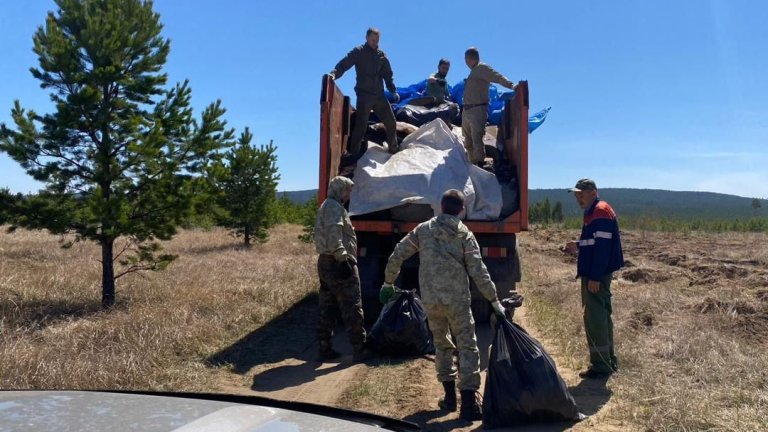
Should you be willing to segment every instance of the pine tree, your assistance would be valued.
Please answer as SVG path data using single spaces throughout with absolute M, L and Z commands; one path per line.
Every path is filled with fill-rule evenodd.
M 552 210 L 550 202 L 548 198 L 545 198 L 544 202 L 541 208 L 541 212 L 542 222 L 546 224 L 550 222 L 552 214 Z
M 0 225 L 6 224 L 12 220 L 12 214 L 17 198 L 11 194 L 9 190 L 4 188 L 5 189 L 0 189 Z
M 115 302 L 115 281 L 131 272 L 164 269 L 176 257 L 162 253 L 158 240 L 171 239 L 179 223 L 189 211 L 194 189 L 189 179 L 202 171 L 216 152 L 231 142 L 233 131 L 226 130 L 220 101 L 210 104 L 203 112 L 200 121 L 194 120 L 190 103 L 191 92 L 188 81 L 167 89 L 167 75 L 162 72 L 171 44 L 161 36 L 162 25 L 149 0 L 55 0 L 59 10 L 48 14 L 45 24 L 38 29 L 33 38 L 39 66 L 31 69 L 32 74 L 50 94 L 56 111 L 44 115 L 25 110 L 17 100 L 11 114 L 17 128 L 0 127 L 0 150 L 6 152 L 37 180 L 47 184 L 42 194 L 23 205 L 29 213 L 23 225 L 58 233 L 73 233 L 76 241 L 91 240 L 101 245 L 102 285 L 102 305 L 109 308 Z
M 557 201 L 552 210 L 552 219 L 554 222 L 558 222 L 558 223 L 563 221 L 563 214 L 562 203 L 559 201 Z
M 219 205 L 226 212 L 219 223 L 228 228 L 237 236 L 243 236 L 245 246 L 250 246 L 252 239 L 263 243 L 268 237 L 267 229 L 273 219 L 269 213 L 276 195 L 276 189 L 279 178 L 276 166 L 276 149 L 271 141 L 267 146 L 255 147 L 251 145 L 252 135 L 247 127 L 239 139 L 237 145 L 226 153 L 223 160 L 215 166 L 212 175 Z

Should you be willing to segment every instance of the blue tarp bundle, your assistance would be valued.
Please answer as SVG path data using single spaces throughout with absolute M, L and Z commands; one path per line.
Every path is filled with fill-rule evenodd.
M 498 126 L 501 120 L 501 116 L 505 101 L 512 98 L 516 92 L 512 91 L 500 92 L 495 85 L 491 85 L 489 89 L 489 111 L 488 120 L 489 124 Z M 398 87 L 397 91 L 401 98 L 400 102 L 393 106 L 394 111 L 406 105 L 412 100 L 423 97 L 426 89 L 427 79 L 406 87 Z M 548 107 L 529 117 L 529 133 L 531 133 L 544 122 L 551 107 Z M 464 81 L 462 81 L 453 86 L 448 85 L 451 100 L 455 102 L 461 106 L 463 101 Z M 385 95 L 390 102 L 393 102 L 392 94 L 385 90 Z

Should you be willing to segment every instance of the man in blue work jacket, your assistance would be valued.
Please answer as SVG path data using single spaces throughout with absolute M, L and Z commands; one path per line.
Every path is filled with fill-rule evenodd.
M 590 179 L 581 179 L 568 191 L 573 192 L 580 207 L 585 210 L 581 235 L 579 241 L 571 241 L 566 244 L 564 251 L 571 254 L 578 254 L 577 267 L 577 278 L 581 278 L 581 289 L 585 331 L 590 354 L 590 367 L 579 374 L 583 378 L 606 378 L 618 369 L 618 365 L 614 350 L 611 296 L 610 286 L 613 272 L 621 268 L 624 263 L 617 216 L 609 204 L 599 198 L 595 182 Z

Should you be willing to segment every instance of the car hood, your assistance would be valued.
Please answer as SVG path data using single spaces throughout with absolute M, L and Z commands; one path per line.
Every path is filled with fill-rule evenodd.
M 205 432 L 209 431 L 234 432 L 256 431 L 260 432 L 349 431 L 381 431 L 379 427 L 327 416 L 274 407 L 185 397 L 124 393 L 77 391 L 1 391 L 0 396 L 0 431 L 88 431 Z

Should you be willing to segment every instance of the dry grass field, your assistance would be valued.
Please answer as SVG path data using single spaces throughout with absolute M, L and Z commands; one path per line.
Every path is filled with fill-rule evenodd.
M 299 302 L 316 290 L 315 261 L 312 247 L 295 239 L 302 229 L 294 225 L 273 228 L 269 243 L 245 250 L 223 230 L 181 232 L 166 248 L 181 257 L 164 272 L 131 275 L 119 281 L 116 308 L 101 312 L 97 246 L 81 243 L 68 250 L 59 248 L 58 238 L 41 232 L 19 231 L 13 234 L 0 234 L 0 388 L 87 388 L 222 391 L 264 395 L 361 409 L 419 422 L 427 430 L 477 430 L 455 423 L 455 415 L 436 412 L 435 405 L 440 392 L 430 358 L 381 360 L 354 366 L 347 360 L 333 367 L 322 368 L 312 361 L 313 302 Z M 626 268 L 616 273 L 613 287 L 615 334 L 621 370 L 599 388 L 592 388 L 577 377 L 587 360 L 574 258 L 564 256 L 558 248 L 578 232 L 549 228 L 536 228 L 520 237 L 524 281 L 518 288 L 526 297 L 524 313 L 516 317 L 533 335 L 543 341 L 577 399 L 591 418 L 579 424 L 525 430 L 755 431 L 768 429 L 768 237 L 763 234 L 673 234 L 624 232 Z M 210 362 L 216 357 L 236 359 L 234 364 Z
M 43 232 L 18 231 L 0 236 L 0 388 L 83 388 L 181 390 L 216 390 L 223 369 L 207 367 L 205 359 L 250 331 L 263 325 L 315 290 L 314 254 L 311 247 L 296 240 L 302 229 L 296 226 L 280 226 L 273 229 L 268 243 L 245 250 L 223 230 L 182 232 L 167 245 L 167 250 L 180 256 L 165 272 L 129 275 L 118 281 L 116 307 L 108 313 L 100 310 L 99 251 L 94 244 L 80 243 L 67 250 L 59 248 L 58 238 Z
M 614 275 L 613 298 L 616 348 L 622 370 L 607 383 L 613 397 L 602 417 L 626 420 L 645 430 L 718 430 L 739 431 L 768 430 L 768 236 L 761 234 L 681 234 L 625 232 L 623 238 L 627 267 Z M 578 232 L 538 229 L 523 238 L 524 289 L 534 325 L 558 349 L 558 364 L 577 369 L 585 368 L 587 359 L 583 333 L 579 292 L 574 276 L 574 258 L 563 256 L 557 248 L 568 239 L 577 238 Z

